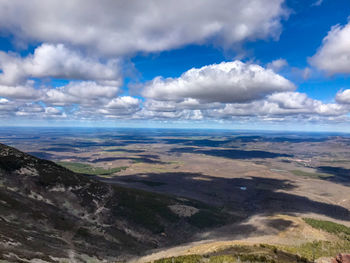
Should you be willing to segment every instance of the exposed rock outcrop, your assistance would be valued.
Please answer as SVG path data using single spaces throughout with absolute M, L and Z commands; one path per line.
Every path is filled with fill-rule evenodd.
M 350 263 L 350 254 L 338 254 L 336 258 L 334 259 L 332 259 L 331 263 Z

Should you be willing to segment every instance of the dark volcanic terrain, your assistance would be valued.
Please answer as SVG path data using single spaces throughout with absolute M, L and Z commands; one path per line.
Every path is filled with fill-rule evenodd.
M 131 255 L 139 255 L 149 249 L 172 245 L 182 242 L 201 229 L 222 225 L 230 217 L 198 202 L 121 187 L 100 182 L 83 175 L 76 174 L 50 161 L 43 160 L 21 152 L 13 148 L 0 144 L 0 259 L 12 262 L 25 262 L 30 259 L 40 259 L 51 262 L 61 259 L 67 258 L 72 261 L 78 261 L 85 262 L 90 258 L 114 260 L 126 258 Z M 184 210 L 183 215 L 176 210 Z

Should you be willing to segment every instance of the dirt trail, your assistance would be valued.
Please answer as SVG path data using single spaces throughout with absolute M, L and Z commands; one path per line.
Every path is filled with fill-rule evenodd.
M 282 215 L 278 215 L 271 217 L 266 217 L 259 215 L 261 216 L 256 216 L 247 221 L 247 223 L 255 225 L 260 233 L 262 231 L 267 233 L 272 232 L 272 227 L 263 222 L 273 220 L 280 220 L 291 221 L 290 226 L 285 229 L 278 231 L 273 234 L 267 234 L 254 237 L 248 237 L 243 239 L 227 240 L 207 240 L 189 243 L 179 246 L 173 247 L 159 251 L 155 251 L 148 255 L 138 258 L 134 258 L 128 261 L 130 263 L 140 263 L 151 262 L 163 258 L 174 257 L 183 255 L 198 254 L 205 254 L 220 250 L 236 245 L 247 245 L 251 246 L 264 243 L 274 245 L 294 245 L 317 240 L 329 240 L 329 234 L 313 228 L 305 223 L 301 218 L 297 217 Z

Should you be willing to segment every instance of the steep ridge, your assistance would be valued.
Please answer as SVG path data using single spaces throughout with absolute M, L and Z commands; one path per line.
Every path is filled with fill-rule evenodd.
M 0 143 L 0 259 L 12 262 L 28 262 L 33 259 L 38 259 L 49 262 L 57 262 L 61 259 L 68 259 L 72 262 L 85 262 L 92 259 L 112 261 L 125 259 L 133 255 L 141 255 L 147 250 L 176 244 L 184 241 L 194 234 L 204 228 L 214 227 L 226 223 L 231 217 L 216 209 L 194 201 L 106 184 L 80 174 L 76 174 L 50 161 L 42 160 Z

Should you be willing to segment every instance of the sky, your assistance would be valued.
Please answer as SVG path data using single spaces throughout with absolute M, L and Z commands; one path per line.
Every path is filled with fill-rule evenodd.
M 195 0 L 129 0 L 34 0 L 30 1 L 12 0 L 0 0 L 0 126 L 55 126 L 205 128 L 272 130 L 325 131 L 350 132 L 350 0 Z

